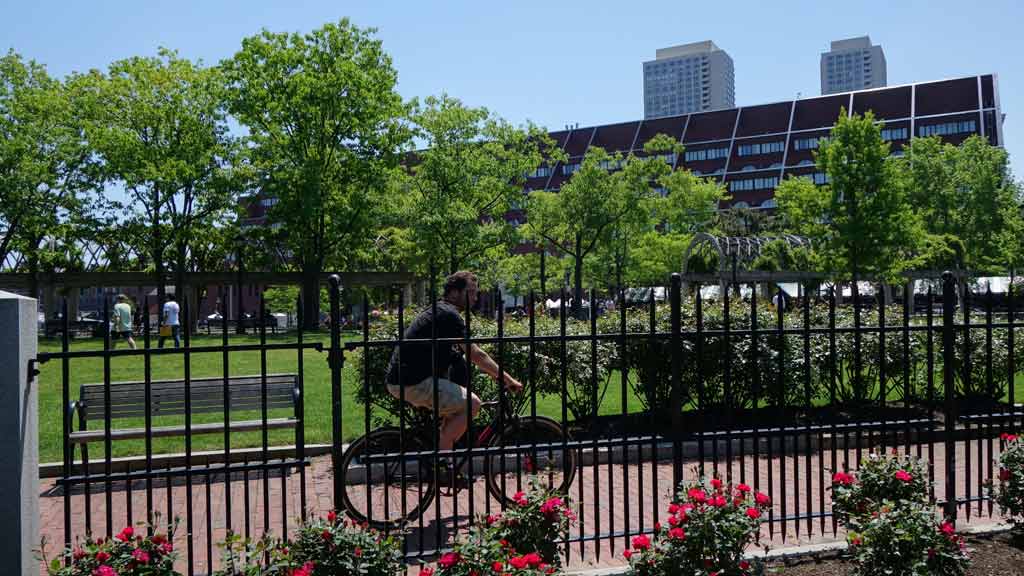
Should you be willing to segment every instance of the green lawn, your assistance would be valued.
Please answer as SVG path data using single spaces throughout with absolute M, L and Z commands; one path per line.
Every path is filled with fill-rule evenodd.
M 307 444 L 331 443 L 331 413 L 330 373 L 324 352 L 308 350 L 303 353 L 305 397 L 305 432 Z M 51 361 L 40 366 L 39 413 L 40 460 L 44 462 L 62 461 L 61 361 Z M 343 431 L 346 441 L 364 432 L 364 407 L 354 396 L 356 372 L 349 362 L 343 371 Z M 73 401 L 82 383 L 103 383 L 103 360 L 99 358 L 70 359 L 70 393 Z M 111 380 L 115 382 L 145 379 L 142 356 L 111 358 Z M 183 378 L 184 358 L 179 355 L 153 355 L 151 368 L 153 379 Z M 191 353 L 191 377 L 223 375 L 222 353 Z M 235 376 L 260 374 L 260 352 L 230 352 L 229 374 Z M 267 351 L 267 373 L 297 373 L 297 352 L 293 350 Z M 615 374 L 600 409 L 602 415 L 621 412 L 621 381 Z M 144 440 L 124 440 L 113 443 L 114 457 L 142 454 L 145 449 Z M 153 440 L 155 453 L 185 452 L 185 438 L 159 438 Z M 223 448 L 223 436 L 219 434 L 193 436 L 193 450 L 214 450 Z M 538 413 L 561 418 L 561 407 L 559 397 L 538 396 Z M 233 448 L 261 446 L 261 433 L 232 433 L 231 444 Z M 294 431 L 276 430 L 269 433 L 269 445 L 285 445 L 294 443 Z M 102 341 L 97 339 L 79 339 L 72 342 L 71 351 L 102 349 Z M 193 346 L 220 345 L 220 337 L 195 336 L 192 341 Z M 60 352 L 60 341 L 40 340 L 39 352 Z M 198 414 L 193 416 L 193 423 L 222 421 L 221 414 Z M 231 336 L 231 344 L 258 344 L 258 336 Z M 103 442 L 90 444 L 90 460 L 103 458 Z M 116 427 L 144 427 L 144 420 L 116 420 Z M 154 425 L 184 424 L 184 418 L 154 418 Z M 291 343 L 296 338 L 292 335 L 267 337 L 269 343 Z M 232 413 L 232 419 L 259 419 L 259 413 Z M 327 334 L 308 334 L 306 342 L 327 341 Z M 630 394 L 629 411 L 641 411 L 641 403 Z M 270 417 L 286 415 L 285 411 L 272 411 Z M 90 427 L 102 426 L 101 422 L 93 422 Z
M 305 392 L 305 432 L 307 444 L 330 443 L 331 412 L 330 373 L 324 352 L 306 350 L 303 355 Z M 40 459 L 44 462 L 60 461 L 62 457 L 61 361 L 52 361 L 40 366 L 39 421 Z M 356 373 L 350 361 L 343 370 L 343 440 L 350 440 L 364 432 L 364 406 L 355 399 Z M 72 401 L 77 397 L 79 386 L 85 383 L 103 383 L 103 361 L 99 358 L 70 360 L 70 390 Z M 129 356 L 111 359 L 111 378 L 113 382 L 144 379 L 142 356 Z M 222 376 L 222 353 L 192 353 L 191 372 L 193 377 Z M 184 356 L 152 356 L 152 379 L 183 378 Z M 230 352 L 230 375 L 258 375 L 260 371 L 260 352 Z M 297 352 L 293 350 L 267 351 L 267 373 L 297 373 Z M 614 372 L 599 410 L 601 414 L 621 414 L 622 390 L 619 374 Z M 144 454 L 144 440 L 116 441 L 112 449 L 114 457 Z M 223 435 L 194 435 L 192 448 L 197 451 L 223 449 Z M 184 438 L 154 438 L 154 453 L 176 453 L 185 451 Z M 561 404 L 558 396 L 538 396 L 538 413 L 561 419 Z M 232 433 L 232 448 L 261 446 L 261 433 Z M 276 429 L 269 434 L 269 445 L 286 445 L 294 443 L 294 431 Z M 71 351 L 100 349 L 103 341 L 96 339 L 73 340 Z M 195 336 L 193 346 L 220 345 L 220 337 Z M 1015 383 L 1015 401 L 1024 402 L 1024 374 L 1018 374 Z M 60 342 L 51 340 L 40 340 L 40 352 L 60 352 Z M 630 412 L 640 412 L 643 406 L 629 389 L 627 406 Z M 231 336 L 231 345 L 259 343 L 256 336 Z M 221 421 L 221 414 L 196 414 L 193 423 Z M 90 459 L 103 458 L 103 445 L 101 441 L 90 445 Z M 184 424 L 184 418 L 154 418 L 154 425 Z M 294 335 L 268 336 L 269 343 L 294 343 Z M 143 419 L 117 421 L 117 427 L 144 426 Z M 259 419 L 259 413 L 234 413 L 232 419 Z M 327 334 L 309 334 L 306 342 L 327 341 Z M 827 399 L 817 398 L 815 404 L 827 403 Z M 270 417 L 287 415 L 271 411 Z M 937 378 L 936 385 L 941 387 L 941 380 Z

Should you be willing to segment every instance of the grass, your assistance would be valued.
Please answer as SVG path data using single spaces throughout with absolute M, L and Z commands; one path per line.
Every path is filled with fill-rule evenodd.
M 303 354 L 305 397 L 305 439 L 307 444 L 331 443 L 331 407 L 330 374 L 325 351 L 305 350 Z M 41 462 L 62 461 L 62 362 L 52 361 L 40 366 L 39 411 L 39 441 Z M 349 361 L 342 373 L 342 425 L 343 441 L 351 440 L 365 432 L 364 407 L 355 397 L 357 372 Z M 74 400 L 82 383 L 103 383 L 103 361 L 100 357 L 69 360 L 70 397 Z M 110 359 L 111 382 L 145 379 L 142 356 L 124 356 Z M 153 355 L 151 366 L 152 379 L 179 379 L 184 375 L 184 355 Z M 223 376 L 222 353 L 191 353 L 191 376 L 196 377 Z M 261 354 L 257 351 L 233 352 L 229 354 L 229 373 L 236 376 L 260 374 Z M 297 373 L 298 353 L 294 350 L 272 350 L 266 352 L 267 373 Z M 599 409 L 600 414 L 621 414 L 623 388 L 617 371 L 612 377 Z M 560 397 L 552 395 L 537 395 L 537 412 L 560 420 L 562 412 Z M 112 455 L 116 457 L 144 454 L 144 440 L 119 440 L 113 444 Z M 192 446 L 195 451 L 223 449 L 223 434 L 194 435 Z M 179 453 L 185 451 L 185 438 L 154 438 L 154 453 Z M 231 448 L 258 447 L 262 445 L 261 432 L 231 434 Z M 274 430 L 269 433 L 268 445 L 290 445 L 296 441 L 293 430 Z M 103 347 L 100 339 L 79 339 L 71 343 L 71 351 L 98 350 Z M 642 412 L 642 405 L 631 389 L 627 389 L 627 408 L 630 413 Z M 220 345 L 220 336 L 198 336 L 192 339 L 192 346 Z M 60 352 L 60 341 L 40 340 L 39 352 Z M 1024 401 L 1024 374 L 1018 374 L 1015 380 L 1015 401 Z M 258 337 L 231 335 L 231 345 L 258 344 Z M 194 414 L 193 423 L 222 421 L 221 414 Z M 184 418 L 161 417 L 154 419 L 154 426 L 184 424 Z M 103 442 L 90 444 L 90 459 L 103 458 Z M 143 427 L 144 421 L 140 419 L 116 421 L 116 427 Z M 268 343 L 293 343 L 294 335 L 268 336 Z M 307 334 L 306 342 L 327 342 L 328 334 Z M 232 413 L 232 419 L 259 419 L 259 413 Z M 270 417 L 290 415 L 285 411 L 271 411 Z M 817 398 L 814 404 L 827 403 L 827 399 Z M 936 385 L 942 386 L 937 374 Z M 94 421 L 92 428 L 101 425 Z M 359 336 L 347 335 L 352 340 Z
M 326 352 L 306 349 L 303 353 L 305 401 L 305 440 L 307 444 L 331 443 L 331 403 L 330 374 Z M 62 361 L 50 361 L 40 366 L 39 409 L 39 444 L 41 462 L 54 462 L 63 460 L 62 435 Z M 364 406 L 355 396 L 357 374 L 351 363 L 346 363 L 342 375 L 342 421 L 343 439 L 347 441 L 365 433 Z M 104 363 L 103 358 L 77 358 L 69 360 L 70 399 L 75 401 L 81 384 L 103 383 Z M 111 357 L 110 368 L 112 382 L 143 380 L 145 374 L 142 356 Z M 152 379 L 181 379 L 184 374 L 184 355 L 152 355 L 151 368 Z M 222 353 L 193 353 L 190 359 L 191 377 L 219 377 L 223 375 Z M 229 375 L 260 375 L 261 354 L 256 350 L 229 353 Z M 297 350 L 272 350 L 266 352 L 267 373 L 298 373 Z M 621 383 L 617 373 L 612 378 L 599 410 L 601 414 L 621 413 L 622 397 Z M 145 449 L 144 439 L 114 441 L 111 455 L 118 457 L 143 454 Z M 537 395 L 537 413 L 561 419 L 561 402 L 557 396 Z M 179 453 L 185 451 L 185 438 L 153 438 L 153 453 Z M 223 449 L 223 434 L 193 435 L 192 446 L 194 451 Z M 231 434 L 231 448 L 262 446 L 261 432 Z M 274 430 L 269 432 L 268 445 L 288 445 L 296 442 L 293 430 Z M 70 346 L 71 352 L 102 349 L 102 339 L 75 339 Z M 198 336 L 192 338 L 192 347 L 221 345 L 220 336 Z M 230 345 L 259 344 L 259 337 L 231 335 Z M 40 340 L 39 352 L 60 352 L 60 342 L 54 340 Z M 184 424 L 184 417 L 162 417 L 153 419 L 153 426 Z M 223 421 L 221 414 L 193 414 L 192 423 Z M 144 418 L 116 420 L 115 427 L 144 427 Z M 90 443 L 89 456 L 91 460 L 103 458 L 103 442 Z M 268 336 L 268 343 L 294 343 L 294 335 Z M 631 412 L 642 411 L 641 402 L 629 391 L 628 407 Z M 305 342 L 328 342 L 328 334 L 307 334 Z M 261 418 L 258 412 L 247 413 L 232 413 L 232 420 Z M 288 416 L 287 410 L 270 411 L 270 418 Z M 92 422 L 90 428 L 101 426 L 101 422 Z M 123 343 L 118 350 L 127 348 Z

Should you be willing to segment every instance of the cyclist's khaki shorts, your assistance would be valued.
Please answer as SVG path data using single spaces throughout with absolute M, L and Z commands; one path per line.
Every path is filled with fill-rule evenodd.
M 437 378 L 438 415 L 444 417 L 466 412 L 467 402 L 467 389 L 445 378 Z M 434 377 L 428 377 L 416 385 L 404 387 L 404 401 L 418 407 L 433 409 L 434 391 Z M 390 394 L 396 398 L 402 398 L 402 387 L 388 384 L 387 389 Z

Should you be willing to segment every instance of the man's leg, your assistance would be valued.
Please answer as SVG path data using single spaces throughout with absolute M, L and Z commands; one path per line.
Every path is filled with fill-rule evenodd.
M 176 325 L 172 327 L 172 333 L 173 335 L 175 348 L 179 348 L 181 343 L 180 338 L 180 326 Z
M 130 332 L 126 334 L 126 339 L 129 346 L 132 350 L 136 350 L 137 348 L 136 344 L 131 333 Z
M 453 448 L 455 443 L 461 438 L 468 428 L 469 417 L 466 412 L 466 389 L 449 381 L 446 381 L 448 385 L 460 388 L 461 392 L 456 396 L 448 393 L 447 401 L 455 403 L 456 406 L 445 412 L 445 420 L 440 430 L 439 449 L 446 450 Z M 473 394 L 471 400 L 472 418 L 478 414 L 481 403 L 480 398 Z M 446 397 L 442 396 L 441 400 L 443 408 Z

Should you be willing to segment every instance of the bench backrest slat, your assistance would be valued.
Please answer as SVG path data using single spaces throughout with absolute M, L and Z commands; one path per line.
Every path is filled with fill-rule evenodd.
M 115 382 L 110 384 L 111 419 L 144 417 L 146 413 L 144 382 Z M 152 416 L 179 416 L 185 414 L 185 384 L 183 380 L 157 380 L 150 383 L 151 411 Z M 224 410 L 223 378 L 219 377 L 191 378 L 191 413 L 218 413 Z M 234 412 L 252 411 L 259 412 L 262 408 L 262 384 L 259 376 L 229 377 L 229 411 Z M 293 390 L 297 384 L 297 374 L 275 374 L 266 376 L 267 410 L 294 407 Z M 84 402 L 83 414 L 87 420 L 104 419 L 104 384 L 83 384 L 80 389 L 80 401 Z

